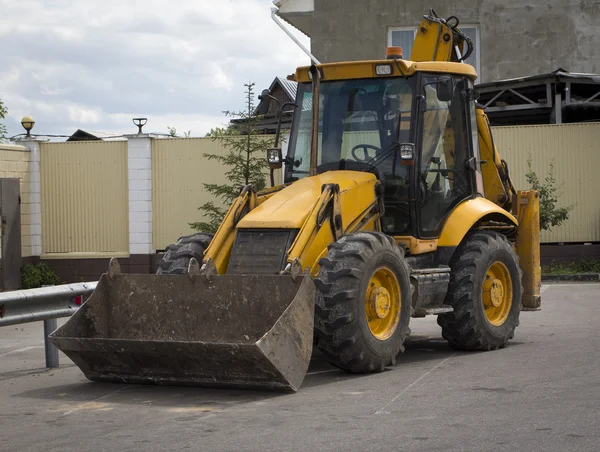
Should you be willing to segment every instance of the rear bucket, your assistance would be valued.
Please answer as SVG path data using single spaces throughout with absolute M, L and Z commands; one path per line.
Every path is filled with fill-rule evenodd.
M 51 341 L 75 363 L 90 380 L 131 383 L 264 389 L 290 392 L 297 391 L 305 376 L 312 353 L 315 285 L 308 275 L 293 280 L 291 276 L 270 276 L 260 275 L 244 276 L 230 275 L 214 276 L 210 282 L 202 276 L 191 279 L 186 275 L 138 275 L 116 274 L 111 279 L 106 273 L 89 299 L 63 326 L 50 335 Z

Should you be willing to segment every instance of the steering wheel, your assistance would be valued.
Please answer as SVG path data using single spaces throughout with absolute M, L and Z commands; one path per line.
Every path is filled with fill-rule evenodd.
M 382 149 L 373 145 L 367 144 L 360 144 L 353 147 L 351 151 L 351 154 L 355 161 L 362 162 L 364 163 L 369 161 L 375 157 L 379 153 L 383 150 Z M 356 152 L 358 149 L 362 149 L 364 155 L 363 159 L 359 157 Z M 375 155 L 371 156 L 367 150 L 375 150 Z

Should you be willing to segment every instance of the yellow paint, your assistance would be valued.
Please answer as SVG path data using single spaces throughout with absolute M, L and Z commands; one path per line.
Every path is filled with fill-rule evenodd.
M 375 188 L 376 178 L 370 173 L 347 171 L 335 171 L 312 177 L 319 181 L 318 185 L 329 183 L 340 183 L 339 201 L 342 218 L 342 230 L 346 231 L 352 224 L 356 227 L 358 218 L 364 218 L 365 212 L 375 201 Z M 299 233 L 291 247 L 288 254 L 288 261 L 298 258 L 304 268 L 309 267 L 312 275 L 316 275 L 319 270 L 318 260 L 326 254 L 327 246 L 334 241 L 329 215 L 325 216 L 325 221 L 319 228 L 317 224 L 318 215 L 333 199 L 334 194 L 325 190 L 314 204 L 314 206 L 307 209 L 310 213 L 305 220 Z M 369 221 L 359 230 L 373 230 L 374 222 Z M 301 182 L 297 181 L 292 187 Z M 284 189 L 282 195 L 286 194 Z
M 327 213 L 332 203 L 339 202 L 342 219 L 342 232 L 349 227 L 359 228 L 360 220 L 364 220 L 360 230 L 373 230 L 376 226 L 376 215 L 369 220 L 368 216 L 375 202 L 375 189 L 376 179 L 373 174 L 353 171 L 336 171 L 302 179 L 278 191 L 261 194 L 253 203 L 257 206 L 248 212 L 236 225 L 234 221 L 235 213 L 246 210 L 249 202 L 247 194 L 243 194 L 233 203 L 205 253 L 204 260 L 212 259 L 220 275 L 226 272 L 237 229 L 248 228 L 270 229 L 275 228 L 299 229 L 299 233 L 288 251 L 288 263 L 297 258 L 304 268 L 309 268 L 313 276 L 319 272 L 318 260 L 326 254 L 328 245 L 335 240 L 330 222 L 332 216 Z M 337 184 L 340 190 L 336 194 L 329 184 Z M 318 225 L 317 218 L 322 218 L 323 224 Z
M 434 22 L 424 19 L 420 24 L 417 30 L 410 57 L 411 61 L 451 61 L 453 51 L 452 47 L 453 39 L 444 40 L 444 34 L 448 34 L 452 38 L 452 33 L 447 25 Z
M 467 64 L 451 62 L 418 62 L 403 60 L 397 60 L 400 70 L 396 65 L 393 60 L 370 60 L 368 61 L 361 61 L 330 63 L 319 65 L 318 67 L 323 73 L 323 82 L 335 80 L 362 79 L 407 76 L 411 76 L 418 72 L 425 72 L 449 74 L 464 75 L 475 81 L 477 77 L 475 69 L 471 66 Z M 310 82 L 308 75 L 309 67 L 301 67 L 296 70 L 294 79 L 301 83 L 306 83 Z M 392 68 L 392 72 L 390 75 L 382 76 L 375 75 L 375 67 L 380 64 L 391 64 Z
M 457 246 L 462 240 L 467 233 L 479 220 L 488 215 L 492 215 L 495 220 L 500 220 L 516 226 L 518 224 L 516 218 L 506 211 L 487 199 L 483 198 L 475 198 L 464 202 L 454 209 L 448 218 L 445 224 L 441 235 L 438 241 L 438 246 Z
M 321 192 L 321 187 L 325 184 L 334 183 L 339 185 L 342 198 L 342 209 L 347 208 L 351 211 L 345 218 L 344 226 L 350 224 L 348 218 L 354 219 L 360 212 L 356 212 L 373 202 L 374 196 L 374 185 L 377 179 L 370 173 L 351 171 L 331 171 L 315 176 L 301 179 L 282 190 L 276 193 L 249 213 L 239 224 L 238 228 L 283 228 L 298 229 L 304 224 Z M 361 194 L 359 199 L 354 199 L 344 204 L 344 193 L 360 185 L 368 185 L 371 189 L 365 191 L 367 199 Z
M 497 261 L 492 263 L 486 274 L 482 289 L 482 300 L 484 307 L 485 316 L 490 323 L 495 326 L 501 326 L 507 319 L 511 309 L 513 300 L 512 280 L 508 269 L 504 263 Z
M 318 228 L 317 221 L 319 212 L 331 202 L 334 195 L 329 189 L 325 189 L 310 209 L 308 215 L 304 221 L 301 228 L 288 253 L 288 261 L 295 259 L 299 259 L 303 268 L 309 267 L 312 269 L 315 263 L 315 255 L 321 255 L 328 244 L 335 240 L 327 219 L 324 227 Z M 310 254 L 308 258 L 306 254 Z
M 105 253 L 110 254 L 129 253 L 129 215 L 127 145 L 127 141 L 108 142 L 94 141 L 88 142 L 41 143 L 41 176 L 42 252 L 46 255 L 68 253 Z
M 219 274 L 225 274 L 233 246 L 235 240 L 236 232 L 236 225 L 234 220 L 237 212 L 244 208 L 245 205 L 249 204 L 249 197 L 247 192 L 241 195 L 234 201 L 220 225 L 213 238 L 209 246 L 206 250 L 204 260 L 212 259 L 216 267 Z
M 481 169 L 483 177 L 485 197 L 499 206 L 502 207 L 509 205 L 515 193 L 515 190 L 508 174 L 506 176 L 507 181 L 505 183 L 500 176 L 500 171 L 502 171 L 502 162 L 500 156 L 493 140 L 492 135 L 487 116 L 482 109 L 477 109 L 477 121 L 480 152 L 480 157 L 482 161 Z
M 382 341 L 387 339 L 393 334 L 397 327 L 399 322 L 402 302 L 401 296 L 400 285 L 393 271 L 386 267 L 378 267 L 370 278 L 365 297 L 365 310 L 369 328 L 374 337 Z
M 541 278 L 540 255 L 540 243 L 539 212 L 540 206 L 539 193 L 536 191 L 519 191 L 517 197 L 517 201 L 514 208 L 517 212 L 517 217 L 519 221 L 519 225 L 518 234 L 516 242 L 516 251 L 519 257 L 519 261 L 523 274 L 522 278 L 523 290 L 522 300 L 524 309 L 531 310 L 539 309 L 541 305 Z
M 353 233 L 359 230 L 374 230 L 374 225 L 370 227 L 366 226 L 373 221 L 373 219 L 379 216 L 375 214 L 374 209 L 376 206 L 376 202 L 373 198 L 373 202 L 348 225 L 345 229 L 345 234 Z
M 425 254 L 423 253 L 431 252 L 436 250 L 438 245 L 438 239 L 426 240 L 417 239 L 417 238 L 409 236 L 395 236 L 393 237 L 397 244 L 404 243 L 412 255 Z

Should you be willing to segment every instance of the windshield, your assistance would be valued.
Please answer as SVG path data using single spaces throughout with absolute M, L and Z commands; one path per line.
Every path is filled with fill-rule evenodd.
M 392 78 L 369 79 L 322 82 L 320 86 L 319 121 L 317 171 L 321 173 L 329 170 L 346 169 L 373 171 L 382 179 L 404 179 L 408 184 L 408 168 L 400 165 L 397 156 L 397 144 L 410 141 L 410 114 L 412 107 L 414 79 Z M 286 174 L 286 180 L 296 180 L 309 174 L 310 163 L 312 112 L 312 86 L 309 82 L 299 85 L 293 132 L 290 141 Z

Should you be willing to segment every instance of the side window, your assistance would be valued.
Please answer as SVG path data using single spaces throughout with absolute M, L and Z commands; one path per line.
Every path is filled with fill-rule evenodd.
M 477 120 L 476 103 L 475 99 L 474 100 L 469 101 L 469 114 L 473 155 L 476 159 L 477 163 L 481 161 L 479 143 L 479 137 Z M 485 196 L 483 178 L 481 167 L 478 163 L 475 175 L 476 191 L 480 196 Z M 468 80 L 468 89 L 475 89 L 472 81 Z
M 419 205 L 420 229 L 426 236 L 436 236 L 447 214 L 462 200 L 471 195 L 469 175 L 466 166 L 470 146 L 464 99 L 462 94 L 467 86 L 462 79 L 455 79 L 454 95 L 450 101 L 442 101 L 438 99 L 435 84 L 425 85 L 426 106 L 423 116 L 423 122 L 421 142 L 421 157 L 419 171 L 420 197 Z M 438 77 L 426 77 L 425 83 L 434 83 Z

